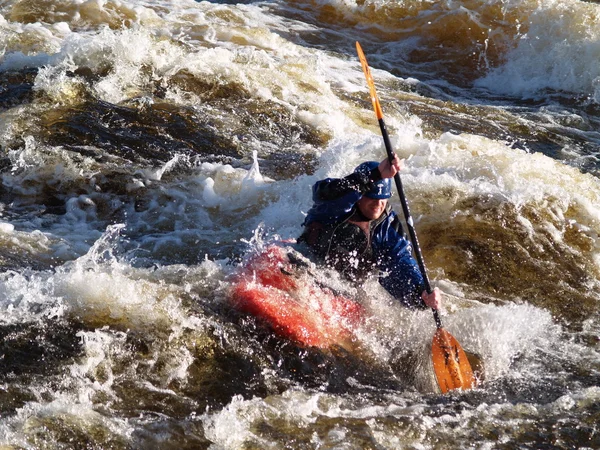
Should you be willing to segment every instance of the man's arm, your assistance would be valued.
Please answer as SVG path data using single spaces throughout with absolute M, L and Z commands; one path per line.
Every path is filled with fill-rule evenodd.
M 392 163 L 387 158 L 380 162 L 378 167 L 375 168 L 368 173 L 360 172 L 355 172 L 343 178 L 328 178 L 316 183 L 313 189 L 313 201 L 328 201 L 340 198 L 352 191 L 359 192 L 362 196 L 373 188 L 373 184 L 383 178 L 392 178 L 401 168 L 401 162 L 395 154 Z
M 381 175 L 377 167 L 368 174 L 361 172 L 355 172 L 343 178 L 327 178 L 316 183 L 313 188 L 313 201 L 330 201 L 338 199 L 346 195 L 351 192 L 357 192 L 362 195 L 369 191 L 372 187 L 373 183 L 381 179 Z
M 422 296 L 424 289 L 424 281 L 416 260 L 412 257 L 412 246 L 403 234 L 401 228 L 396 228 L 399 223 L 396 213 L 392 212 L 390 218 L 383 223 L 375 238 L 379 252 L 378 256 L 380 269 L 388 274 L 380 277 L 379 282 L 388 292 L 407 307 L 423 309 L 427 307 Z
M 317 182 L 313 187 L 313 205 L 309 211 L 303 225 L 307 225 L 313 222 L 318 222 L 324 225 L 336 222 L 350 214 L 356 204 L 364 194 L 370 190 L 374 181 L 377 181 L 377 177 L 381 177 L 377 168 L 368 173 L 355 172 L 343 178 L 328 178 Z

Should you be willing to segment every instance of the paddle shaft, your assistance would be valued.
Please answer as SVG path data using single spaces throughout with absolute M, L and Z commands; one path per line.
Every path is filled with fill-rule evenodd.
M 413 221 L 404 192 L 401 180 L 399 173 L 395 173 L 394 179 L 400 198 L 411 241 L 413 245 L 414 253 L 421 273 L 424 281 L 424 286 L 428 294 L 432 294 L 432 290 L 421 253 Z M 356 42 L 356 49 L 369 87 L 372 104 L 380 127 L 389 161 L 392 162 L 394 158 L 392 148 L 383 117 L 383 113 L 381 107 L 376 91 L 372 76 L 362 48 L 358 42 Z M 438 329 L 442 328 L 441 319 L 436 309 L 432 309 L 435 321 Z
M 442 393 L 455 389 L 468 389 L 476 386 L 476 380 L 467 357 L 461 346 L 452 335 L 443 329 L 440 317 L 437 310 L 432 309 L 437 327 L 432 344 L 432 360 L 437 381 Z M 401 202 L 415 256 L 424 281 L 426 291 L 431 294 L 432 290 L 424 264 L 410 212 L 399 173 L 395 173 L 394 179 Z M 383 113 L 377 95 L 374 84 L 366 58 L 360 44 L 356 42 L 357 50 L 369 88 L 374 109 L 380 127 L 389 161 L 393 162 L 394 156 L 385 124 L 383 118 Z
M 423 278 L 425 288 L 428 293 L 432 293 L 432 290 L 421 252 L 413 221 L 403 187 L 400 175 L 396 172 L 394 179 L 399 195 L 409 234 L 412 243 L 415 256 L 417 262 Z M 389 161 L 392 162 L 394 158 L 391 144 L 385 123 L 382 117 L 377 119 L 380 127 Z M 437 328 L 441 328 L 442 326 L 441 319 L 436 309 L 432 309 Z

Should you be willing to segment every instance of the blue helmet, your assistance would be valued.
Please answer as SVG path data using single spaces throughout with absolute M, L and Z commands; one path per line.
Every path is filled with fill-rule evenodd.
M 375 182 L 373 188 L 364 195 L 367 197 L 374 199 L 387 199 L 391 197 L 392 193 L 392 183 L 390 177 L 385 179 L 381 179 Z M 355 168 L 354 172 L 361 172 L 366 174 L 370 174 L 373 169 L 379 166 L 379 162 L 375 161 L 369 161 L 361 164 Z

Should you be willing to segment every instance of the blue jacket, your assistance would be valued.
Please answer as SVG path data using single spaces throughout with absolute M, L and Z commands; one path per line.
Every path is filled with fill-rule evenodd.
M 376 269 L 380 271 L 379 282 L 390 294 L 409 307 L 426 308 L 420 296 L 424 289 L 424 282 L 417 263 L 412 255 L 412 246 L 404 235 L 398 215 L 388 206 L 380 218 L 371 222 L 369 239 L 371 255 Z M 317 182 L 313 187 L 313 204 L 303 224 L 305 230 L 299 241 L 305 241 L 318 257 L 326 259 L 328 251 L 336 239 L 335 232 L 336 227 L 345 222 L 357 212 L 356 202 L 372 187 L 372 180 L 362 174 L 356 172 L 342 179 L 330 178 Z M 324 240 L 328 241 L 319 248 L 319 242 Z M 311 232 L 318 236 L 310 236 Z M 365 233 L 361 230 L 363 237 Z

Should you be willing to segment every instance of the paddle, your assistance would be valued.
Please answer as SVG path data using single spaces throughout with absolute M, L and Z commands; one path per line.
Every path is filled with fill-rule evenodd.
M 468 389 L 475 386 L 476 381 L 467 356 L 460 345 L 454 337 L 442 327 L 442 322 L 437 310 L 433 310 L 437 330 L 433 338 L 432 349 L 432 359 L 434 369 L 440 390 L 444 393 L 454 389 Z M 423 277 L 426 291 L 431 294 L 432 290 L 421 253 L 413 223 L 399 173 L 395 174 L 394 179 L 400 198 L 411 241 L 418 265 Z M 383 114 L 369 67 L 359 42 L 356 42 L 356 49 L 369 87 L 372 104 L 380 127 L 389 160 L 392 161 L 394 157 L 388 134 L 383 118 Z

